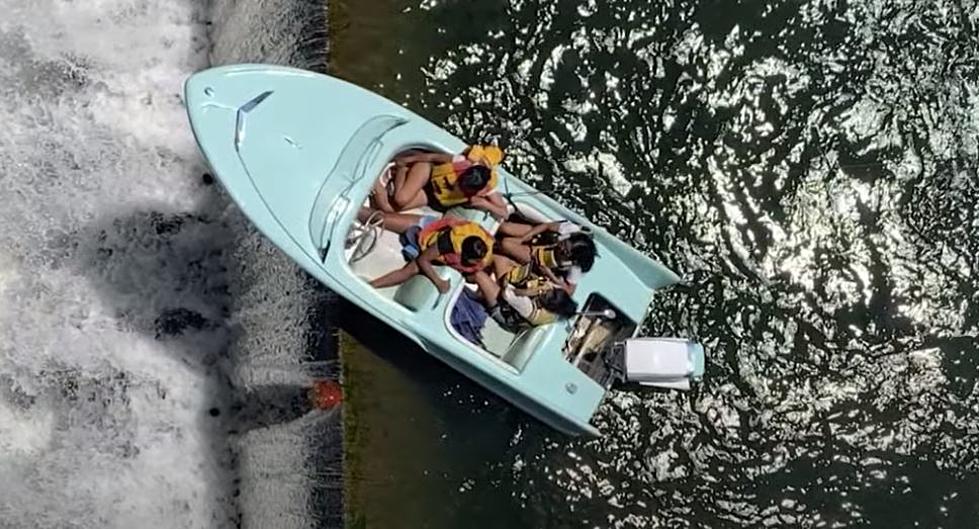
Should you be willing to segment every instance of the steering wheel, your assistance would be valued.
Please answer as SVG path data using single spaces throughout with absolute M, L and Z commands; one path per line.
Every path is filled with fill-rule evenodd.
M 361 260 L 369 254 L 375 248 L 382 229 L 383 229 L 383 211 L 375 210 L 371 214 L 364 222 L 357 225 L 352 228 L 345 241 L 345 246 L 347 250 L 353 246 L 354 250 L 350 259 L 350 263 L 355 263 Z

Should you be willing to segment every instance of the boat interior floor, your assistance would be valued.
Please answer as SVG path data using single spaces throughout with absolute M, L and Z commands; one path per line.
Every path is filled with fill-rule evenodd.
M 404 266 L 406 261 L 401 252 L 402 247 L 399 234 L 382 229 L 379 216 L 364 223 L 356 219 L 349 230 L 345 251 L 348 263 L 356 275 L 367 281 Z M 449 331 L 459 340 L 472 346 L 482 352 L 487 352 L 500 359 L 506 360 L 516 336 L 500 327 L 492 318 L 488 318 L 482 332 L 482 339 L 485 351 L 461 336 L 449 323 L 449 314 L 445 314 L 445 323 Z M 398 294 L 399 289 L 419 288 L 417 283 L 421 281 L 429 282 L 424 276 L 419 276 L 402 285 L 377 290 L 381 295 L 391 300 L 397 300 L 404 296 Z M 412 214 L 442 216 L 428 206 L 405 211 Z M 457 288 L 451 294 L 456 301 L 461 293 Z M 379 178 L 387 179 L 389 166 L 382 173 Z M 466 282 L 464 287 L 476 291 L 475 285 Z M 370 207 L 369 197 L 362 206 Z

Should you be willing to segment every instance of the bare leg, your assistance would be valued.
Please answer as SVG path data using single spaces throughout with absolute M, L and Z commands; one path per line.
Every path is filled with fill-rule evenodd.
M 421 154 L 426 154 L 429 152 L 421 149 L 410 149 L 401 152 L 396 155 L 392 160 L 398 161 L 397 160 L 416 155 Z
M 405 211 L 426 206 L 428 203 L 428 198 L 424 191 L 419 191 L 412 199 L 405 203 L 403 207 L 399 208 L 399 211 Z
M 498 281 L 506 275 L 509 271 L 519 265 L 511 259 L 501 255 L 493 255 L 493 264 L 492 262 L 495 277 Z
M 500 247 L 503 253 L 522 264 L 528 264 L 531 260 L 531 249 L 529 245 L 520 242 L 520 239 L 515 237 L 504 237 L 500 243 Z
M 532 225 L 510 221 L 505 221 L 498 227 L 498 233 L 508 237 L 515 237 L 519 238 L 524 236 L 532 229 Z
M 375 288 L 383 288 L 390 287 L 402 284 L 412 277 L 420 273 L 420 269 L 414 260 L 408 263 L 403 267 L 383 275 L 371 281 L 370 285 Z
M 431 178 L 432 164 L 427 162 L 417 162 L 410 167 L 406 174 L 399 170 L 395 177 L 393 203 L 394 207 L 398 210 L 410 209 L 410 206 L 418 201 L 419 194 L 424 198 L 423 188 Z M 419 205 L 423 205 L 428 201 L 426 200 Z
M 394 233 L 403 233 L 413 226 L 417 225 L 422 218 L 422 215 L 402 213 L 395 213 L 383 212 L 383 228 Z M 363 223 L 367 221 L 368 217 L 375 211 L 368 208 L 362 207 L 358 213 L 358 220 Z
M 477 285 L 480 293 L 488 308 L 492 308 L 497 305 L 501 289 L 485 272 L 481 271 L 472 274 L 472 278 Z

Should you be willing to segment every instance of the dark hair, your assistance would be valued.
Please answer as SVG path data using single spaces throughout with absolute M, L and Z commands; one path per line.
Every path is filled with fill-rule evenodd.
M 463 192 L 472 193 L 476 193 L 484 189 L 490 181 L 491 175 L 491 169 L 485 166 L 477 164 L 469 167 L 459 176 L 458 183 L 459 187 Z
M 478 261 L 484 258 L 488 250 L 486 243 L 480 237 L 472 235 L 465 238 L 461 245 L 461 256 L 462 260 L 467 262 Z
M 591 236 L 582 232 L 571 233 L 565 242 L 566 254 L 568 259 L 575 265 L 579 266 L 583 272 L 588 272 L 592 267 L 597 256 L 597 248 Z
M 578 305 L 564 289 L 560 288 L 553 288 L 539 295 L 541 307 L 560 317 L 569 318 L 573 316 L 577 311 Z

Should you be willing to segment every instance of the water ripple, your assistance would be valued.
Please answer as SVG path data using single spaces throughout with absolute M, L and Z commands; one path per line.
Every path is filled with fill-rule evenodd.
M 975 526 L 979 513 L 972 505 L 977 483 L 977 310 L 979 106 L 979 6 L 973 1 L 844 3 L 835 0 L 710 2 L 560 1 L 515 0 L 481 8 L 477 31 L 457 32 L 443 22 L 470 17 L 476 8 L 460 3 L 431 4 L 425 14 L 446 29 L 446 51 L 430 58 L 420 111 L 464 137 L 496 137 L 508 149 L 510 169 L 684 274 L 690 283 L 660 296 L 648 323 L 649 332 L 697 336 L 710 350 L 707 381 L 691 393 L 614 394 L 597 418 L 605 437 L 588 443 L 541 442 L 539 435 L 519 435 L 509 464 L 515 494 L 537 527 L 738 527 Z

